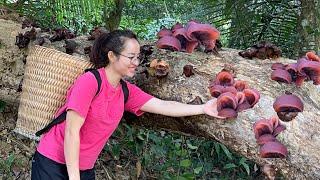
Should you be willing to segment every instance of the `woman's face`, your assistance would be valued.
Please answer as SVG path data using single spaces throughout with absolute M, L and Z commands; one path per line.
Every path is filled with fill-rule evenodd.
M 112 61 L 111 65 L 113 66 L 114 70 L 120 74 L 122 76 L 126 76 L 133 77 L 135 73 L 135 71 L 140 62 L 139 58 L 140 50 L 140 46 L 137 40 L 135 39 L 127 39 L 125 42 L 123 51 L 118 53 L 117 52 L 113 52 L 116 58 L 116 60 Z

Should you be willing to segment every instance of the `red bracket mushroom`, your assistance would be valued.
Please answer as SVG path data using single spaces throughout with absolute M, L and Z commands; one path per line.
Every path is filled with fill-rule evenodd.
M 198 48 L 199 44 L 205 45 L 205 52 L 213 51 L 215 49 L 216 43 L 218 39 L 220 34 L 218 30 L 213 27 L 209 24 L 203 24 L 193 20 L 187 23 L 186 27 L 179 23 L 175 24 L 171 29 L 163 28 L 156 34 L 159 39 L 157 43 L 157 47 L 163 49 L 167 49 L 177 51 L 185 51 L 191 54 L 197 46 Z
M 306 55 L 306 57 L 312 61 L 315 61 L 320 62 L 320 57 L 313 52 L 309 51 L 311 52 L 307 52 Z
M 238 115 L 236 110 L 238 105 L 237 100 L 234 94 L 230 93 L 231 92 L 226 92 L 219 96 L 217 100 L 217 105 L 218 115 L 223 117 L 230 118 L 234 118 Z
M 276 139 L 276 137 L 278 134 L 286 129 L 284 125 L 282 125 L 277 118 L 274 117 L 270 119 L 262 119 L 256 122 L 253 127 L 254 132 L 257 143 L 261 146 L 260 149 L 260 156 L 263 158 L 284 158 L 287 156 L 288 152 L 287 153 L 287 148 Z
M 250 89 L 247 82 L 239 80 L 234 81 L 234 75 L 227 71 L 223 70 L 217 74 L 214 80 L 210 82 L 209 89 L 210 95 L 217 98 L 218 112 L 220 116 L 231 118 L 237 117 L 238 112 L 251 108 L 259 101 L 260 95 L 258 91 L 254 89 Z
M 157 42 L 156 45 L 158 48 L 171 50 L 174 51 L 179 51 L 181 50 L 181 46 L 180 42 L 176 37 L 172 36 L 165 36 L 161 37 Z
M 271 75 L 271 79 L 280 82 L 282 82 L 290 84 L 291 82 L 295 82 L 295 84 L 299 87 L 301 86 L 304 81 L 313 81 L 314 86 L 315 85 L 319 85 L 320 83 L 320 61 L 318 61 L 318 56 L 311 52 L 308 52 L 306 56 L 307 57 L 300 58 L 297 63 L 293 63 L 285 65 L 278 63 L 273 64 L 271 68 L 272 69 L 274 70 Z
M 243 58 L 247 58 L 251 59 L 255 57 L 261 59 L 273 58 L 277 58 L 281 56 L 281 51 L 278 47 L 271 43 L 269 42 L 263 41 L 254 45 L 246 50 L 239 52 L 239 55 L 243 57 Z
M 276 111 L 278 116 L 282 121 L 286 121 L 287 122 L 292 120 L 297 116 L 298 112 L 302 112 L 304 108 L 303 103 L 299 97 L 295 95 L 291 94 L 286 94 L 276 98 L 276 100 L 273 105 L 274 110 Z

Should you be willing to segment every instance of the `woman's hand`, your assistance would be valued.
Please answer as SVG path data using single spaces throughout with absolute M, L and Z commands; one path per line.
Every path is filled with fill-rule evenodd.
M 218 116 L 217 105 L 217 99 L 216 98 L 209 100 L 204 106 L 204 110 L 203 108 L 204 113 L 210 116 L 222 119 L 225 119 L 225 117 Z

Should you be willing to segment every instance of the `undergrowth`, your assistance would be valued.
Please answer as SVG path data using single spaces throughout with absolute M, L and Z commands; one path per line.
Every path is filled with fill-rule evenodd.
M 260 174 L 256 165 L 252 162 L 228 150 L 226 146 L 220 143 L 202 138 L 190 137 L 174 133 L 150 130 L 132 126 L 122 123 L 114 133 L 105 147 L 105 153 L 111 155 L 114 160 L 123 163 L 127 163 L 128 159 L 134 161 L 141 163 L 142 169 L 149 174 L 154 174 L 161 179 L 253 179 Z

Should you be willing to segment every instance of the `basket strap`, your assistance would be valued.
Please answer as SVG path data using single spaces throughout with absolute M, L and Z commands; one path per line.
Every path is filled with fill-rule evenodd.
M 67 112 L 65 109 L 59 116 L 54 119 L 47 125 L 42 129 L 36 132 L 35 135 L 38 136 L 39 136 L 51 129 L 54 126 L 62 122 L 66 119 Z M 89 71 L 94 74 L 95 77 L 97 81 L 98 87 L 97 91 L 95 95 L 96 97 L 99 94 L 101 86 L 102 81 L 100 75 L 100 74 L 97 69 L 85 69 L 85 72 L 87 72 Z
M 35 133 L 36 136 L 39 136 L 46 132 L 54 126 L 62 122 L 66 119 L 67 112 L 65 111 L 62 112 L 62 113 L 47 125 L 47 126 L 40 130 Z

